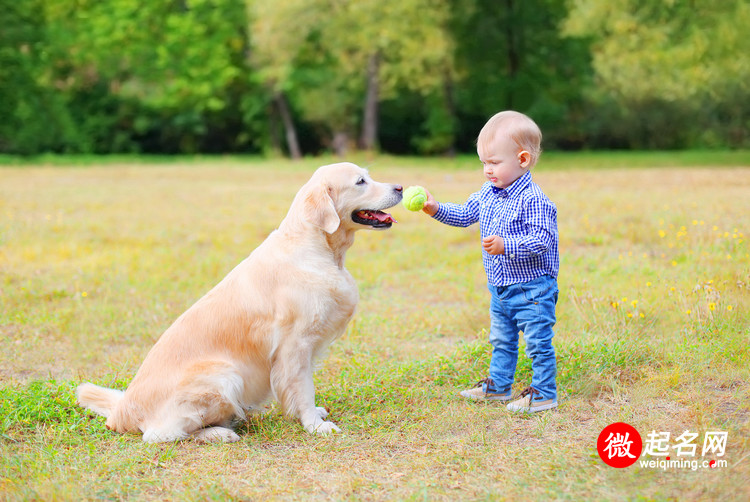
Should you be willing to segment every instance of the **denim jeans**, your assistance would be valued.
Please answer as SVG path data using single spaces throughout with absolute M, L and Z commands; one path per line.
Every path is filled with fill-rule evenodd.
M 513 383 L 517 364 L 519 331 L 522 331 L 526 345 L 526 354 L 532 361 L 533 376 L 531 386 L 538 391 L 543 399 L 556 399 L 556 359 L 554 349 L 552 345 L 553 327 L 556 321 L 555 310 L 558 297 L 558 288 L 556 279 L 546 275 L 527 282 L 501 287 L 489 285 L 491 295 L 490 318 L 491 316 L 490 342 L 493 347 L 489 375 L 498 391 L 509 389 Z

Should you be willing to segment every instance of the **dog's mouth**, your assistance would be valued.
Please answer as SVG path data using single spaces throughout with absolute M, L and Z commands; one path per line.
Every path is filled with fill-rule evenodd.
M 374 228 L 381 229 L 390 228 L 396 221 L 390 214 L 379 210 L 359 210 L 352 213 L 352 221 L 359 224 L 370 226 Z

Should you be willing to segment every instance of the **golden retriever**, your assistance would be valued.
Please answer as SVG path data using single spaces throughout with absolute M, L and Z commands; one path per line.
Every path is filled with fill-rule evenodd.
M 217 285 L 176 320 L 155 343 L 125 392 L 84 383 L 77 388 L 77 403 L 107 418 L 106 428 L 119 432 L 142 433 L 145 442 L 165 442 L 192 438 L 201 442 L 236 441 L 240 438 L 229 426 L 235 417 L 244 418 L 248 409 L 258 409 L 274 397 L 288 416 L 298 419 L 308 432 L 323 434 L 341 430 L 327 419 L 328 412 L 316 406 L 312 372 L 316 358 L 343 333 L 359 302 L 356 282 L 344 266 L 345 254 L 353 243 L 355 231 L 362 229 L 387 229 L 395 221 L 384 211 L 402 200 L 402 186 L 372 181 L 366 170 L 347 162 L 320 167 L 298 192 L 286 217 L 277 229 Z

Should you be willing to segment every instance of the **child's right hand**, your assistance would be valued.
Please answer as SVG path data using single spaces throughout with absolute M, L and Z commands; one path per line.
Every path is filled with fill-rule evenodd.
M 422 211 L 430 216 L 434 216 L 437 212 L 439 208 L 439 204 L 438 203 L 429 191 L 425 187 L 426 196 L 427 194 L 427 199 L 422 209 Z

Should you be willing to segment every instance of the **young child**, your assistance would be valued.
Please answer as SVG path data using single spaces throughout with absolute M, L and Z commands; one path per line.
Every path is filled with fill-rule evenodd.
M 480 222 L 483 262 L 491 295 L 490 314 L 491 322 L 489 339 L 493 348 L 488 377 L 477 383 L 475 387 L 461 392 L 462 396 L 476 400 L 510 401 L 517 362 L 519 331 L 523 332 L 527 354 L 532 360 L 533 375 L 531 384 L 506 408 L 512 411 L 537 412 L 557 407 L 555 350 L 552 345 L 553 327 L 556 321 L 555 308 L 558 297 L 557 277 L 559 265 L 556 207 L 532 180 L 530 171 L 536 163 L 541 152 L 541 132 L 536 123 L 524 114 L 512 111 L 503 111 L 493 116 L 482 129 L 477 139 L 477 150 L 487 182 L 462 205 L 450 203 L 438 203 L 428 191 L 423 211 L 442 223 L 462 228 Z

